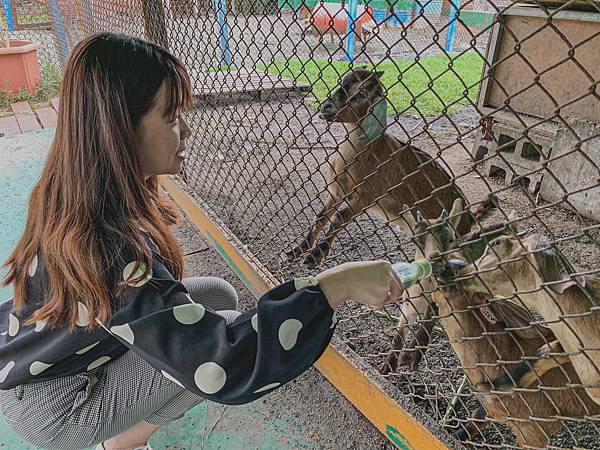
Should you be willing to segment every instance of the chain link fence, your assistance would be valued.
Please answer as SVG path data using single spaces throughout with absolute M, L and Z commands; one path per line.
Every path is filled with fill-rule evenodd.
M 108 30 L 149 38 L 167 47 L 186 64 L 192 76 L 196 103 L 185 115 L 195 132 L 181 179 L 269 271 L 281 280 L 321 270 L 343 262 L 379 258 L 405 262 L 421 256 L 434 260 L 435 277 L 410 288 L 403 300 L 379 312 L 354 302 L 340 308 L 337 334 L 343 343 L 380 372 L 395 387 L 468 448 L 599 448 L 600 324 L 599 312 L 600 210 L 600 5 L 593 0 L 534 0 L 519 4 L 502 0 L 364 0 L 338 3 L 294 0 L 59 0 L 22 2 L 11 0 L 13 22 L 10 37 L 43 41 L 40 58 L 60 68 L 73 45 L 86 34 Z M 39 27 L 19 25 L 38 14 Z

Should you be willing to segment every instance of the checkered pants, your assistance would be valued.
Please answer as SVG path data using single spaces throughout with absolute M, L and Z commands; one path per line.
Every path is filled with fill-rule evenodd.
M 4 391 L 0 391 L 0 400 L 5 420 L 24 440 L 37 447 L 62 450 L 78 449 L 97 444 L 121 433 L 142 421 L 157 425 L 163 425 L 179 418 L 188 410 L 202 402 L 203 398 L 184 389 L 169 380 L 132 351 L 128 351 L 121 357 L 92 371 L 48 381 L 23 385 Z M 208 277 L 185 278 L 183 282 L 193 299 L 219 312 L 231 324 L 240 313 L 235 310 L 237 306 L 237 296 L 233 287 L 223 279 Z

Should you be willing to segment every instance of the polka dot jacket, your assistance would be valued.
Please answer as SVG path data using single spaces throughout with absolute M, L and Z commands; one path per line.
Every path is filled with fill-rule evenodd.
M 0 389 L 8 389 L 22 384 L 48 380 L 84 372 L 99 367 L 132 349 L 170 380 L 213 401 L 228 404 L 240 404 L 252 401 L 294 378 L 311 366 L 320 356 L 331 339 L 335 326 L 335 315 L 319 286 L 296 287 L 297 281 L 290 281 L 275 288 L 260 298 L 256 309 L 245 312 L 234 322 L 227 325 L 225 319 L 208 308 L 193 302 L 182 284 L 174 279 L 166 268 L 157 248 L 153 245 L 153 264 L 149 275 L 126 290 L 122 297 L 115 300 L 114 311 L 109 321 L 89 332 L 85 328 L 90 320 L 85 306 L 79 302 L 77 326 L 74 330 L 63 328 L 51 329 L 41 322 L 31 325 L 23 324 L 42 302 L 46 276 L 41 258 L 35 258 L 29 270 L 30 277 L 27 288 L 27 303 L 18 316 L 14 311 L 12 299 L 0 304 Z M 120 256 L 121 263 L 115 273 L 127 280 L 137 265 L 122 252 Z

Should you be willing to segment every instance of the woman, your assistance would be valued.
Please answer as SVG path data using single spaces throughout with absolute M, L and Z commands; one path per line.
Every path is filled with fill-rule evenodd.
M 183 279 L 183 254 L 170 229 L 178 219 L 176 209 L 159 193 L 156 175 L 178 173 L 186 156 L 186 139 L 191 133 L 180 112 L 191 103 L 190 79 L 181 63 L 162 48 L 132 37 L 105 33 L 88 37 L 75 48 L 65 70 L 56 135 L 41 177 L 32 192 L 25 232 L 5 264 L 9 269 L 3 284 L 14 286 L 14 298 L 0 305 L 0 401 L 6 422 L 25 440 L 39 447 L 66 450 L 98 444 L 98 449 L 149 449 L 148 438 L 156 430 L 205 399 L 232 405 L 255 400 L 307 370 L 325 350 L 335 328 L 335 309 L 351 296 L 377 308 L 398 298 L 402 288 L 389 263 L 381 261 L 344 264 L 315 276 L 288 282 L 263 295 L 256 309 L 238 314 L 235 290 L 222 279 L 204 278 Z

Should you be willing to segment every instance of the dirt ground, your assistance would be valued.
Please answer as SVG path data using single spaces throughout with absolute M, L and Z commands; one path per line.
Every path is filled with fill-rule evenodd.
M 298 261 L 288 262 L 284 255 L 305 233 L 325 197 L 323 173 L 338 144 L 345 138 L 345 128 L 339 124 L 327 125 L 299 96 L 274 94 L 260 101 L 244 98 L 221 104 L 201 105 L 188 116 L 194 130 L 202 130 L 195 136 L 185 171 L 188 186 L 212 208 L 214 212 L 263 264 L 281 280 L 310 272 Z M 519 186 L 505 186 L 501 180 L 486 177 L 485 167 L 473 165 L 470 155 L 478 121 L 475 109 L 468 108 L 449 118 L 420 120 L 408 117 L 391 118 L 388 132 L 438 157 L 454 174 L 457 182 L 471 202 L 481 200 L 490 192 L 497 193 L 503 213 L 514 212 L 519 219 L 519 230 L 542 233 L 554 239 L 564 239 L 559 246 L 567 258 L 581 268 L 598 270 L 600 266 L 600 230 L 591 228 L 597 223 L 560 207 L 547 207 L 543 201 Z M 443 333 L 437 330 L 430 347 L 417 372 L 390 376 L 389 381 L 439 422 L 464 375 Z M 406 261 L 413 259 L 414 249 L 407 234 L 393 229 L 377 217 L 363 214 L 343 231 L 334 245 L 332 255 L 321 265 L 321 269 L 347 261 L 381 258 Z M 390 349 L 389 342 L 396 321 L 381 316 L 358 304 L 350 303 L 341 309 L 338 333 L 344 343 L 375 368 L 379 367 Z M 557 448 L 600 448 L 600 431 L 589 421 L 570 424 L 551 441 Z M 472 448 L 504 448 L 514 445 L 514 438 L 504 426 L 494 425 L 473 441 Z M 479 403 L 472 397 L 467 383 L 457 414 L 464 419 Z M 506 216 L 497 211 L 485 223 L 497 222 Z M 398 315 L 397 307 L 388 308 L 389 314 Z

